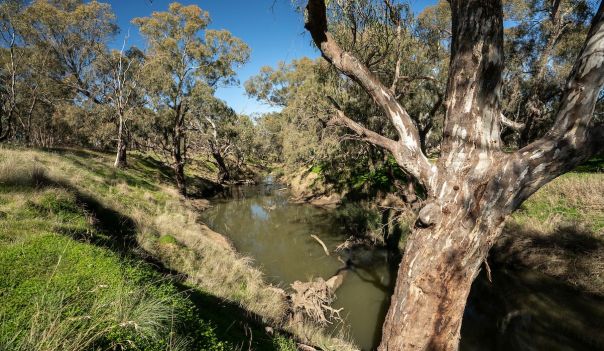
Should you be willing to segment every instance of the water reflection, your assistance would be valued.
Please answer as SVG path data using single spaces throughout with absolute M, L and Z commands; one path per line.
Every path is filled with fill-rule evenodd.
M 259 220 L 263 220 L 264 221 L 268 219 L 268 214 L 264 209 L 263 207 L 257 204 L 252 204 L 250 207 L 253 219 Z
M 599 298 L 580 293 L 537 272 L 525 271 L 507 271 L 493 267 L 493 283 L 481 275 L 473 285 L 462 327 L 461 351 L 543 350 L 604 350 L 604 302 Z M 326 256 L 319 244 L 311 238 L 311 234 L 318 235 L 332 252 L 350 233 L 345 232 L 343 223 L 336 221 L 333 213 L 307 205 L 288 203 L 288 193 L 277 184 L 234 187 L 202 215 L 211 228 L 230 237 L 239 251 L 252 257 L 273 283 L 286 286 L 294 281 L 320 277 L 327 278 L 334 274 L 342 265 L 335 255 Z M 345 308 L 342 314 L 356 343 L 365 350 L 374 349 L 380 338 L 381 325 L 388 307 L 399 257 L 384 250 L 355 250 L 341 253 L 342 259 L 351 261 L 353 265 L 343 284 L 338 290 L 334 308 Z

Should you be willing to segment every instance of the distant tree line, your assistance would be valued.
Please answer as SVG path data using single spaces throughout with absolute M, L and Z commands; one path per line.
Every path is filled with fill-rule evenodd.
M 167 10 L 132 20 L 145 40 L 145 50 L 129 45 L 130 33 L 120 33 L 110 5 L 97 1 L 69 0 L 7 0 L 0 3 L 0 141 L 43 147 L 70 145 L 116 150 L 115 167 L 127 166 L 127 150 L 134 148 L 151 151 L 162 157 L 174 169 L 175 180 L 181 193 L 186 196 L 185 166 L 200 153 L 212 155 L 219 170 L 219 181 L 227 181 L 230 176 L 227 154 L 236 167 L 250 151 L 254 126 L 248 116 L 240 116 L 214 95 L 217 87 L 236 84 L 235 69 L 247 62 L 250 50 L 246 44 L 226 30 L 209 29 L 210 15 L 198 7 L 172 3 Z

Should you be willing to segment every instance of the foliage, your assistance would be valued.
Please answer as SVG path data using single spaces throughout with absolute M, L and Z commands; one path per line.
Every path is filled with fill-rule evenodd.
M 190 131 L 195 130 L 203 133 L 205 128 L 201 129 L 193 120 L 199 121 L 215 112 L 206 110 L 208 105 L 213 104 L 216 100 L 213 96 L 215 87 L 220 83 L 231 84 L 235 82 L 233 67 L 245 63 L 249 56 L 249 49 L 242 41 L 234 37 L 227 30 L 214 30 L 206 28 L 210 21 L 209 14 L 195 5 L 185 6 L 178 3 L 172 3 L 167 12 L 155 12 L 150 17 L 138 18 L 133 20 L 147 40 L 149 47 L 144 71 L 146 95 L 151 106 L 152 122 L 147 135 L 149 147 L 160 151 L 171 164 L 174 169 L 177 183 L 182 194 L 186 195 L 184 169 L 188 159 Z
M 223 102 L 214 98 L 214 91 L 219 86 L 238 84 L 235 70 L 249 59 L 249 47 L 226 30 L 209 29 L 210 15 L 198 7 L 172 3 L 165 12 L 158 12 L 133 20 L 146 40 L 147 52 L 128 45 L 129 33 L 124 35 L 121 50 L 110 50 L 107 44 L 120 33 L 110 4 L 97 1 L 69 0 L 39 0 L 33 1 L 11 0 L 0 3 L 0 141 L 7 140 L 34 146 L 76 145 L 104 149 L 117 149 L 116 167 L 126 167 L 126 153 L 128 149 L 152 150 L 171 166 L 182 192 L 186 193 L 184 169 L 189 160 L 203 154 L 216 155 L 218 168 L 229 169 L 236 175 L 253 148 L 254 125 L 237 123 L 246 120 L 246 116 L 238 116 Z M 191 140 L 199 141 L 193 146 Z
M 519 133 L 507 134 L 507 141 L 513 145 L 523 146 L 544 134 L 552 125 L 560 96 L 576 58 L 581 49 L 596 7 L 595 2 L 584 0 L 566 0 L 555 2 L 534 0 L 529 2 L 510 0 L 505 3 L 506 16 L 513 25 L 505 30 L 506 68 L 504 91 L 506 98 L 504 105 L 506 115 L 526 125 Z
M 385 136 L 394 136 L 394 130 L 385 120 L 383 112 L 376 108 L 369 96 L 350 79 L 341 75 L 322 59 L 312 60 L 304 58 L 287 63 L 279 63 L 276 68 L 264 67 L 245 83 L 247 93 L 265 103 L 284 107 L 280 112 L 267 114 L 258 118 L 258 134 L 265 146 L 261 147 L 267 159 L 285 163 L 289 170 L 321 164 L 326 179 L 340 184 L 342 188 L 373 184 L 384 189 L 395 180 L 391 173 L 377 170 L 388 168 L 388 156 L 379 148 L 359 141 L 345 129 L 333 123 L 333 105 L 337 105 L 356 121 Z M 409 112 L 421 131 L 423 146 L 431 150 L 440 137 L 439 131 L 443 115 L 441 107 L 447 70 L 446 45 L 440 40 L 434 40 L 424 19 L 427 15 L 415 17 L 406 4 L 368 1 L 333 1 L 329 3 L 330 31 L 346 50 L 353 53 L 394 90 L 398 99 L 409 107 Z

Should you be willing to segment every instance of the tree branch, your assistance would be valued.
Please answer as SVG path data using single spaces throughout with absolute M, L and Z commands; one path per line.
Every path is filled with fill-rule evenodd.
M 509 119 L 502 113 L 501 112 L 500 119 L 501 123 L 505 126 L 517 131 L 525 127 L 525 125 L 526 124 L 514 121 L 513 121 Z
M 556 120 L 553 126 L 545 136 L 522 149 L 516 152 L 512 160 L 513 168 L 521 172 L 517 177 L 521 186 L 518 197 L 514 201 L 518 205 L 539 188 L 561 174 L 572 169 L 596 153 L 602 150 L 604 142 L 604 125 L 593 123 L 593 115 L 596 102 L 604 84 L 604 2 L 601 2 L 582 50 L 569 77 L 564 95 L 557 114 Z
M 307 16 L 305 27 L 310 33 L 315 43 L 322 53 L 323 57 L 340 71 L 358 83 L 385 112 L 386 116 L 390 119 L 399 137 L 395 150 L 391 150 L 400 167 L 413 176 L 429 190 L 436 179 L 436 167 L 432 166 L 421 150 L 419 135 L 416 127 L 407 112 L 396 100 L 390 89 L 383 85 L 379 80 L 364 64 L 351 54 L 341 49 L 327 29 L 326 5 L 324 0 L 309 0 L 306 8 Z
M 336 113 L 334 117 L 329 121 L 329 124 L 343 126 L 347 127 L 353 131 L 358 135 L 360 139 L 370 143 L 381 147 L 393 153 L 396 152 L 397 145 L 396 141 L 390 139 L 368 129 L 346 116 L 342 110 L 335 108 Z

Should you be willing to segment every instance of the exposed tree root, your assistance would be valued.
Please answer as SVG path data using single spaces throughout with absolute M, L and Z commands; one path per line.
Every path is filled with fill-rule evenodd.
M 289 298 L 291 304 L 292 318 L 294 322 L 301 322 L 307 318 L 321 325 L 326 325 L 331 324 L 335 321 L 342 321 L 340 314 L 343 308 L 337 309 L 331 307 L 331 303 L 335 300 L 335 292 L 342 284 L 350 266 L 350 262 L 346 262 L 346 266 L 340 268 L 330 279 L 317 278 L 312 281 L 307 282 L 295 281 L 291 286 L 295 292 L 290 295 Z

